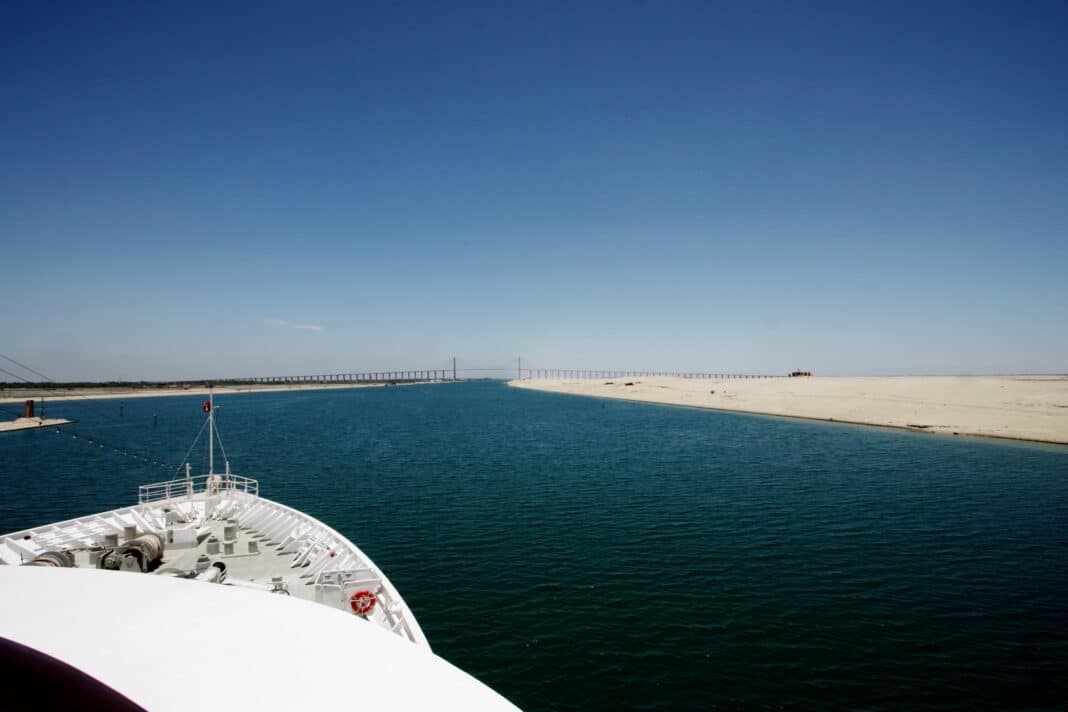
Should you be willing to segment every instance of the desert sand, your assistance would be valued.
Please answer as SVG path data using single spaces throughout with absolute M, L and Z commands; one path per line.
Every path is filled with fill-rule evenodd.
M 751 379 L 689 379 L 674 377 L 644 377 L 603 379 L 526 379 L 509 382 L 515 387 L 586 396 L 632 400 L 653 403 L 903 428 L 919 432 L 983 436 L 1068 444 L 1068 376 L 911 376 L 903 377 L 775 377 Z

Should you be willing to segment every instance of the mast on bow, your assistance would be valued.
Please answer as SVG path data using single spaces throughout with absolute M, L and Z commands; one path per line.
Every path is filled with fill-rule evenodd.
M 209 427 L 209 462 L 208 475 L 214 474 L 213 466 L 214 454 L 214 442 L 216 435 L 215 431 L 214 416 L 213 391 L 209 387 L 208 413 Z

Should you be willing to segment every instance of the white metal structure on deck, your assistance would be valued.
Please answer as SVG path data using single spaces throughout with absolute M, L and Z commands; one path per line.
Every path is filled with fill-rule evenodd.
M 358 591 L 372 591 L 377 605 L 365 618 L 422 646 L 429 647 L 416 619 L 389 580 L 361 550 L 341 534 L 312 517 L 281 504 L 255 495 L 259 485 L 253 479 L 231 476 L 214 485 L 203 478 L 167 482 L 142 487 L 140 504 L 12 533 L 0 537 L 0 563 L 15 565 L 29 563 L 47 552 L 70 552 L 77 567 L 97 568 L 100 552 L 112 549 L 147 532 L 158 533 L 165 542 L 161 562 L 151 574 L 191 578 L 203 556 L 226 565 L 226 576 L 219 583 L 317 601 L 338 609 L 350 610 L 349 598 Z
M 143 505 L 165 500 L 171 500 L 195 494 L 209 494 L 239 492 L 258 496 L 259 489 L 258 481 L 250 478 L 229 474 L 223 475 L 203 475 L 139 486 L 139 504 Z
M 0 536 L 0 564 L 115 569 L 117 577 L 128 571 L 190 580 L 190 585 L 218 584 L 262 591 L 266 595 L 290 595 L 346 611 L 349 616 L 365 620 L 428 649 L 429 645 L 412 612 L 388 579 L 360 549 L 338 532 L 309 515 L 260 496 L 257 480 L 232 474 L 227 461 L 224 473 L 214 473 L 214 399 L 207 401 L 209 439 L 209 473 L 192 477 L 187 463 L 185 478 L 140 486 L 137 505 L 78 518 Z

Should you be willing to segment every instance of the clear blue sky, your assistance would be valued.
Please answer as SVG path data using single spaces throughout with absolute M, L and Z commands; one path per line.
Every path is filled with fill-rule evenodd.
M 781 371 L 801 366 L 822 373 L 1064 372 L 1068 369 L 1068 11 L 1066 3 L 741 3 L 503 3 L 444 10 L 442 4 L 6 3 L 0 17 L 3 106 L 0 115 L 0 257 L 3 273 L 2 350 L 55 378 L 181 378 L 440 366 L 453 354 L 468 364 L 499 365 L 520 354 L 533 366 Z

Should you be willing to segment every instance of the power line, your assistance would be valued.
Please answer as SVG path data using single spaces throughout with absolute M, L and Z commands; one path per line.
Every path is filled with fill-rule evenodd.
M 60 399 L 67 400 L 71 400 L 81 398 L 84 405 L 94 411 L 106 418 L 112 420 L 121 425 L 133 425 L 136 421 L 128 421 L 123 418 L 117 417 L 94 402 L 93 394 L 86 394 L 70 393 L 63 395 L 61 393 Z M 60 384 L 41 373 L 1 353 L 1 357 L 40 377 L 45 378 L 47 382 L 57 385 Z M 24 377 L 6 370 L 7 369 L 0 368 L 3 372 L 13 376 L 28 384 L 35 385 L 35 382 L 29 380 Z M 42 402 L 45 397 L 42 393 Z
M 51 378 L 17 361 L 10 357 L 0 353 L 0 357 L 46 380 L 44 381 L 55 382 Z M 4 372 L 14 375 L 7 371 Z
M 75 440 L 82 436 L 90 444 L 95 444 L 112 450 L 116 453 L 162 466 L 171 466 L 161 458 L 145 454 L 141 455 L 128 446 L 108 442 L 93 436 L 83 435 L 75 430 L 68 428 L 65 432 L 69 432 Z M 87 407 L 122 425 L 132 425 L 136 421 L 129 421 L 115 416 L 93 403 L 90 396 L 83 404 Z M 6 355 L 0 353 L 0 357 L 44 379 L 48 382 L 55 384 L 56 382 L 38 371 L 17 361 Z M 33 384 L 35 383 L 26 378 L 0 367 L 0 370 L 26 383 Z M 88 398 L 85 395 L 71 394 L 70 398 Z M 57 426 L 53 432 L 60 433 L 64 432 Z
M 0 367 L 0 372 L 2 372 L 21 380 L 27 383 L 34 383 L 27 379 Z

